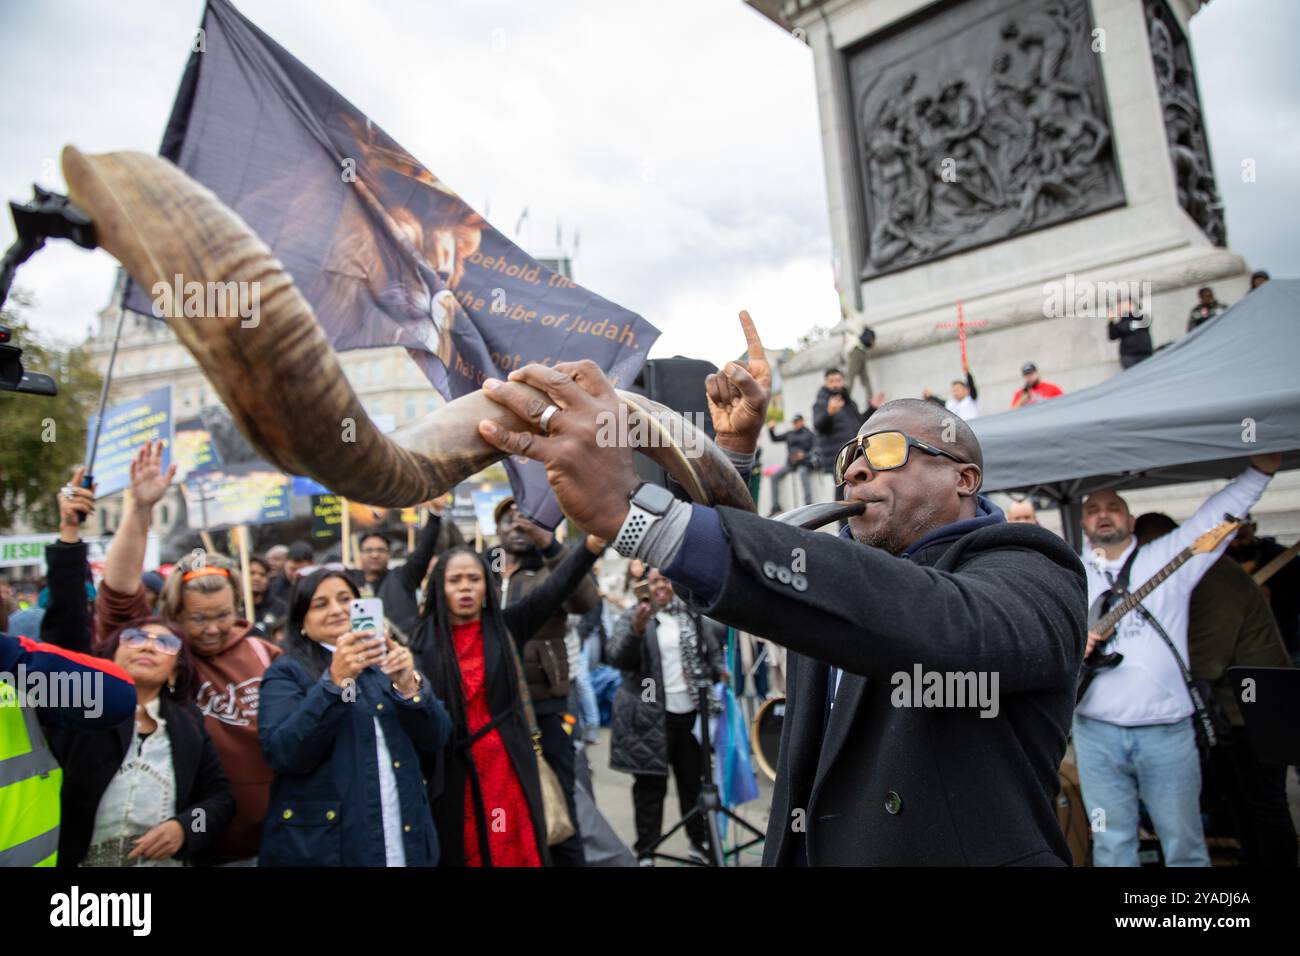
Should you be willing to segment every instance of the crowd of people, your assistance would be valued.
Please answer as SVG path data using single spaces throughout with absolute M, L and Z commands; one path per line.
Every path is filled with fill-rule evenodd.
M 98 714 L 0 707 L 0 729 L 49 754 L 22 772 L 62 768 L 61 786 L 45 785 L 43 816 L 17 812 L 18 790 L 0 784 L 0 859 L 88 866 L 584 866 L 578 751 L 609 717 L 611 768 L 630 775 L 637 861 L 654 866 L 670 773 L 684 818 L 698 801 L 707 756 L 692 728 L 717 714 L 711 687 L 730 684 L 729 628 L 781 644 L 788 701 L 763 862 L 770 864 L 1071 864 L 1056 807 L 1060 767 L 1072 739 L 1097 865 L 1136 865 L 1142 834 L 1153 830 L 1168 865 L 1209 865 L 1204 794 L 1212 782 L 1245 864 L 1296 866 L 1296 836 L 1286 804 L 1286 768 L 1260 762 L 1226 676 L 1229 666 L 1285 666 L 1297 659 L 1298 567 L 1293 561 L 1265 592 L 1238 565 L 1256 568 L 1283 549 L 1248 526 L 1232 542 L 1188 561 L 1109 633 L 1089 631 L 1087 608 L 1151 577 L 1226 513 L 1248 513 L 1281 463 L 1279 455 L 1259 455 L 1180 527 L 1158 513 L 1135 519 L 1122 496 L 1101 490 L 1083 502 L 1084 555 L 1039 525 L 1030 500 L 1003 511 L 981 494 L 982 449 L 961 414 L 977 396 L 969 370 L 948 401 L 875 397 L 859 412 L 838 369 L 827 370 L 809 429 L 799 417 L 783 435 L 790 471 L 829 470 L 839 500 L 862 506 L 826 535 L 733 508 L 692 505 L 634 473 L 631 448 L 597 441 L 597 423 L 618 398 L 591 362 L 551 367 L 529 366 L 483 389 L 533 430 L 532 437 L 481 422 L 480 435 L 503 452 L 541 460 L 576 533 L 567 544 L 527 519 L 510 497 L 495 508 L 497 544 L 481 552 L 466 545 L 435 501 L 402 564 L 384 534 L 365 534 L 353 568 L 297 542 L 249 559 L 249 607 L 238 563 L 202 549 L 182 557 L 165 577 L 144 565 L 152 513 L 173 479 L 158 442 L 143 446 L 131 464 L 126 506 L 94 588 L 80 531 L 96 500 L 79 469 L 59 493 L 60 539 L 47 547 L 47 601 L 37 629 L 0 620 L 0 666 L 96 674 L 108 690 Z M 750 358 L 712 375 L 706 384 L 719 447 L 743 480 L 749 480 L 769 398 L 770 371 L 751 326 Z M 927 668 L 994 681 L 985 707 L 896 694 L 899 677 Z M 1206 683 L 1229 728 L 1208 759 L 1197 731 L 1204 704 L 1185 685 L 1185 672 Z M 686 826 L 693 861 L 717 859 L 702 816 Z M 370 597 L 381 600 L 384 620 L 367 627 L 356 618 Z M 1026 365 L 1026 396 L 1051 389 Z M 1105 648 L 1124 651 L 1113 667 L 1096 664 Z M 1093 680 L 1075 700 L 1085 662 Z M 546 393 L 545 409 L 519 383 Z
M 775 424 L 768 427 L 770 440 L 786 444 L 786 462 L 769 473 L 772 496 L 771 516 L 782 512 L 782 486 L 788 476 L 797 476 L 804 505 L 813 501 L 812 476 L 818 472 L 830 474 L 835 452 L 885 400 L 884 393 L 871 393 L 867 358 L 877 336 L 869 328 L 861 336 L 851 341 L 845 355 L 849 368 L 847 379 L 840 367 L 827 368 L 814 403 L 811 434 L 802 413 L 795 413 L 785 434 L 778 435 Z M 1117 342 L 1119 363 L 1125 371 L 1156 353 L 1150 331 L 1151 321 L 1132 298 L 1124 295 L 1107 314 L 1107 339 Z M 950 381 L 949 398 L 943 399 L 926 386 L 920 396 L 939 405 L 968 422 L 984 413 L 970 364 L 963 363 L 962 376 Z M 1015 391 L 1008 407 L 1015 410 L 1066 394 L 1058 384 L 1043 379 L 1036 363 L 1028 360 L 1020 368 L 1023 384 Z M 1198 289 L 1198 301 L 1188 314 L 1187 333 L 1227 310 L 1227 306 L 1218 301 L 1211 286 Z M 860 379 L 869 398 L 867 409 L 861 410 L 852 396 L 853 384 Z M 1262 270 L 1253 273 L 1250 282 L 1251 292 L 1269 280 L 1269 274 Z
M 684 813 L 698 796 L 701 749 L 691 731 L 695 697 L 678 693 L 706 659 L 713 682 L 727 678 L 712 623 L 707 657 L 693 657 L 703 625 L 673 626 L 683 607 L 661 576 L 638 560 L 599 575 L 606 542 L 590 535 L 571 548 L 522 516 L 511 497 L 499 502 L 494 515 L 499 543 L 482 554 L 469 546 L 435 500 L 406 560 L 393 566 L 390 540 L 380 532 L 360 537 L 356 568 L 316 554 L 308 542 L 274 546 L 247 561 L 252 608 L 245 608 L 240 568 L 227 556 L 199 550 L 185 556 L 165 574 L 143 567 L 152 511 L 175 475 L 162 467 L 162 444 L 145 445 L 132 462 L 126 509 L 95 588 L 79 529 L 94 509 L 95 488 L 82 488 L 80 468 L 59 494 L 60 540 L 47 547 L 48 572 L 40 616 L 0 612 L 23 661 L 62 654 L 55 667 L 98 667 L 133 691 L 131 709 L 110 709 L 94 723 L 54 711 L 43 735 L 64 776 L 56 794 L 57 862 L 65 866 L 349 866 L 584 866 L 575 795 L 575 744 L 593 743 L 602 723 L 612 724 L 612 767 L 632 775 L 638 853 L 659 838 L 669 766 L 676 770 Z M 365 597 L 381 599 L 386 626 L 379 632 L 353 630 L 352 603 Z M 708 835 L 693 825 L 691 857 L 703 862 L 709 851 Z M 591 671 L 619 673 L 621 689 L 605 678 L 599 703 Z M 644 698 L 637 675 L 650 675 L 666 696 Z

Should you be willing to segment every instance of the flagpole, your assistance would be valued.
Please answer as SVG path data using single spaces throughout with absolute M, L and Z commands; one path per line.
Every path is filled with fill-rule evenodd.
M 249 563 L 248 526 L 242 524 L 237 526 L 239 545 L 239 554 L 243 597 L 245 605 L 245 618 L 251 621 L 254 613 L 254 606 L 253 595 L 249 573 Z
M 341 511 L 342 562 L 346 568 L 351 566 L 351 527 L 348 500 L 340 495 Z
M 215 548 L 214 544 L 208 529 L 208 518 L 206 506 L 207 494 L 207 483 L 200 479 L 197 485 L 201 514 L 201 522 L 200 537 L 206 551 L 210 555 L 218 553 Z
M 94 484 L 93 470 L 97 454 L 97 447 L 102 427 L 102 423 L 125 316 L 124 302 L 127 283 L 123 271 L 119 279 L 116 299 L 118 314 L 110 354 L 105 372 L 100 394 L 94 430 L 85 471 L 81 484 L 82 488 L 92 488 Z M 85 520 L 86 514 L 76 513 L 76 520 L 80 523 Z
M 956 304 L 957 316 L 957 323 L 962 371 L 968 371 L 968 364 L 966 338 L 966 333 L 963 304 L 961 300 L 957 300 Z

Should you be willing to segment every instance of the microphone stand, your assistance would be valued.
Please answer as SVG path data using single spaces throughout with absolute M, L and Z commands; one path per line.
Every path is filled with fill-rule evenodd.
M 712 685 L 707 679 L 694 679 L 698 713 L 701 725 L 703 757 L 701 764 L 700 792 L 695 805 L 686 815 L 652 844 L 644 855 L 694 866 L 722 867 L 727 865 L 727 859 L 738 856 L 742 851 L 763 841 L 766 835 L 724 805 L 713 777 L 713 756 L 709 730 L 708 701 Z M 703 817 L 706 821 L 709 843 L 709 860 L 704 863 L 694 859 L 659 852 L 658 848 L 674 834 L 699 817 Z M 719 817 L 725 817 L 753 835 L 750 839 L 723 852 Z

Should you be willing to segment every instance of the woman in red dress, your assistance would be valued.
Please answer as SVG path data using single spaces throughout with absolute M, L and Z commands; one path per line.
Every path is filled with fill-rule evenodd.
M 541 866 L 549 862 L 536 753 L 515 643 L 531 635 L 530 623 L 549 601 L 547 594 L 525 607 L 501 610 L 493 576 L 481 554 L 461 546 L 443 553 L 431 576 L 427 605 L 412 648 L 434 691 L 445 704 L 456 729 L 430 778 L 430 798 L 442 853 L 442 866 Z
M 466 783 L 464 795 L 464 838 L 465 864 L 471 866 L 541 866 L 541 857 L 534 840 L 515 838 L 502 823 L 514 819 L 527 822 L 524 833 L 532 833 L 532 814 L 518 776 L 512 764 L 499 729 L 494 725 L 488 699 L 482 620 L 481 615 L 475 619 L 452 624 L 453 644 L 461 675 L 466 723 L 472 742 L 470 747 L 473 769 Z M 448 568 L 451 587 L 475 573 L 469 558 L 459 556 L 462 567 Z M 486 811 L 490 818 L 487 829 L 488 857 L 484 856 L 480 846 L 480 829 Z

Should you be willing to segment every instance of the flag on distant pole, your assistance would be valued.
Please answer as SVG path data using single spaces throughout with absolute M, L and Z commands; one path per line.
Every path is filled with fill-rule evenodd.
M 961 364 L 963 371 L 968 370 L 967 348 L 966 337 L 966 325 L 965 325 L 963 304 L 961 300 L 957 300 L 956 304 L 958 337 L 959 341 Z

